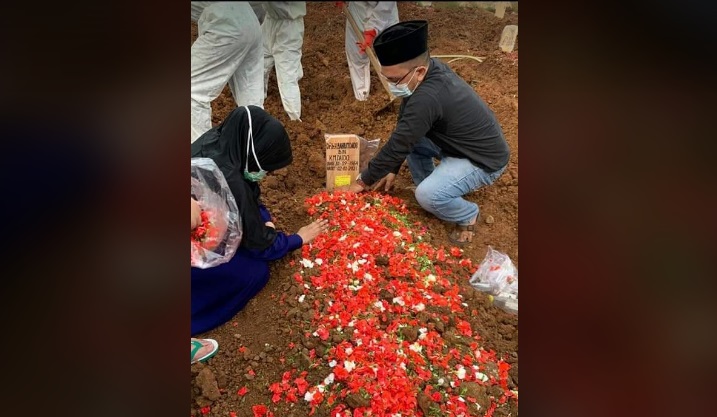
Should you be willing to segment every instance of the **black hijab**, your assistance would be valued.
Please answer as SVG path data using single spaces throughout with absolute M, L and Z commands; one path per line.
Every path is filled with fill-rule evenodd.
M 265 226 L 259 211 L 260 197 L 260 189 L 257 183 L 244 179 L 243 175 L 246 164 L 249 129 L 250 125 L 246 107 L 238 107 L 231 112 L 221 124 L 211 129 L 198 138 L 191 146 L 191 157 L 204 157 L 211 158 L 221 170 L 236 200 L 242 218 L 243 234 L 241 246 L 247 249 L 264 250 L 272 245 L 277 234 L 273 228 Z M 250 112 L 254 151 L 262 169 L 266 171 L 273 171 L 288 166 L 292 161 L 292 152 L 289 137 L 282 124 L 258 106 L 247 106 Z M 258 172 L 259 168 L 256 164 L 252 150 L 249 150 L 248 167 L 249 172 Z

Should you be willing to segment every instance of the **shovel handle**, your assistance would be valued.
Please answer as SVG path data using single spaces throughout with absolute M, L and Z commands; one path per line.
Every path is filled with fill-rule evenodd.
M 380 70 L 381 66 L 376 56 L 372 46 L 370 44 L 366 49 L 366 53 L 368 56 L 371 64 L 378 77 L 389 96 L 390 100 L 392 101 L 396 98 L 391 92 L 388 86 L 387 82 L 381 75 Z M 347 5 L 345 4 L 341 7 L 343 7 L 343 11 L 347 18 L 352 28 L 357 39 L 363 39 L 363 34 L 353 16 L 349 10 Z

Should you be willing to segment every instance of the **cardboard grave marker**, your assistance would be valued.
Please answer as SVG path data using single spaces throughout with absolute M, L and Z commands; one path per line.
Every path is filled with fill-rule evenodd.
M 506 9 L 507 5 L 506 2 L 496 2 L 495 5 L 495 16 L 501 20 L 504 16 Z
M 360 150 L 360 140 L 358 136 L 353 134 L 326 134 L 326 188 L 330 191 L 337 188 L 354 184 L 356 178 L 359 174 Z
M 506 25 L 502 33 L 499 45 L 503 52 L 512 52 L 514 48 L 518 32 L 518 25 Z

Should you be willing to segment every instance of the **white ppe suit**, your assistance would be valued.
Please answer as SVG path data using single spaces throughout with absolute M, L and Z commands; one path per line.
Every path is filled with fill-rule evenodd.
M 212 128 L 211 119 L 211 102 L 219 96 L 227 83 L 238 106 L 255 105 L 263 108 L 264 93 L 262 79 L 262 53 L 261 30 L 258 19 L 248 2 L 191 2 L 192 18 L 198 25 L 198 37 L 191 47 L 191 141 L 193 142 L 204 133 Z
M 374 29 L 380 34 L 384 29 L 399 22 L 398 10 L 396 2 L 381 1 L 375 2 L 351 1 L 347 3 L 348 9 L 362 32 L 367 30 Z M 368 56 L 359 52 L 357 43 L 364 42 L 363 38 L 357 39 L 347 18 L 346 25 L 345 48 L 354 93 L 357 100 L 363 101 L 368 98 L 370 90 L 370 76 L 371 68 Z
M 263 4 L 267 2 L 261 1 L 249 1 L 248 3 L 250 4 L 256 15 L 261 25 L 263 23 L 265 15 L 265 11 L 263 5 Z
M 268 90 L 268 81 L 272 68 L 276 66 L 276 76 L 283 107 L 291 120 L 300 120 L 301 114 L 301 97 L 298 82 L 303 76 L 303 70 L 301 62 L 304 31 L 304 17 L 306 13 L 306 2 L 271 1 L 264 3 L 265 17 L 262 26 L 262 31 L 264 55 L 264 92 L 265 98 Z

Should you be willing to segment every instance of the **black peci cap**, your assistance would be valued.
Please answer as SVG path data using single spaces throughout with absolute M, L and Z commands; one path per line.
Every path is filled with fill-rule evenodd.
M 375 39 L 373 45 L 374 50 L 379 61 L 382 66 L 389 66 L 403 63 L 417 57 L 428 50 L 428 22 L 424 20 L 411 20 L 397 23 L 383 30 Z

